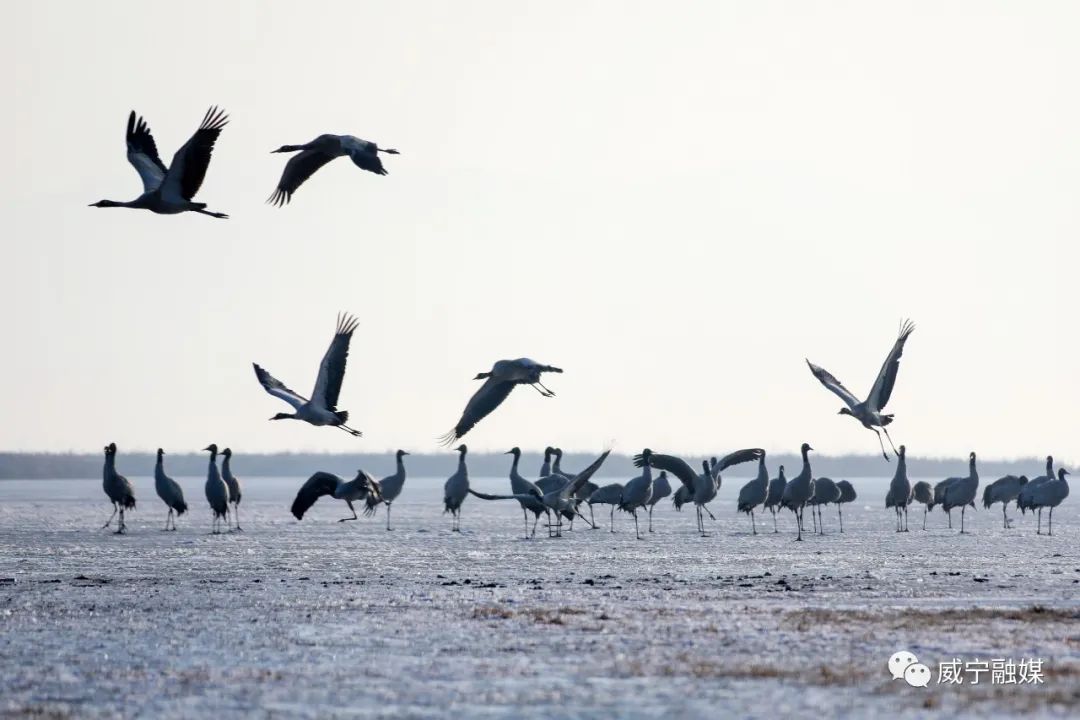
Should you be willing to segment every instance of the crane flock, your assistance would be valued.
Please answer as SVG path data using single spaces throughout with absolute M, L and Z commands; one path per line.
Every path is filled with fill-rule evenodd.
M 814 532 L 824 533 L 823 506 L 835 503 L 843 533 L 842 505 L 857 498 L 851 482 L 813 476 L 808 443 L 801 444 L 802 470 L 789 480 L 782 465 L 770 480 L 764 448 L 750 448 L 702 461 L 700 474 L 686 459 L 645 449 L 633 459 L 641 475 L 599 487 L 590 480 L 608 456 L 610 449 L 579 474 L 561 469 L 562 450 L 548 446 L 538 479 L 529 480 L 520 473 L 521 449 L 513 447 L 509 494 L 482 493 L 470 487 L 466 446 L 459 441 L 504 402 L 517 385 L 529 385 L 547 399 L 556 394 L 542 383 L 543 374 L 564 372 L 561 368 L 526 358 L 496 360 L 489 370 L 474 377 L 485 382 L 474 392 L 453 428 L 438 439 L 445 447 L 457 443 L 458 465 L 444 485 L 443 508 L 452 515 L 452 529 L 460 532 L 462 507 L 469 495 L 485 500 L 517 500 L 523 512 L 526 538 L 534 538 L 540 517 L 544 516 L 550 537 L 561 537 L 565 520 L 571 530 L 577 518 L 596 530 L 593 505 L 611 505 L 609 530 L 613 533 L 616 508 L 634 517 L 635 536 L 642 540 L 638 512 L 648 512 L 648 532 L 653 532 L 653 511 L 660 500 L 670 496 L 675 509 L 693 503 L 698 534 L 708 536 L 705 516 L 716 520 L 708 505 L 715 500 L 722 484 L 721 472 L 734 465 L 757 460 L 757 475 L 740 489 L 735 509 L 751 519 L 751 535 L 757 535 L 757 512 L 771 512 L 776 533 L 778 511 L 785 508 L 794 514 L 798 542 L 807 531 L 803 512 L 810 506 Z M 884 411 L 892 396 L 905 346 L 916 326 L 905 320 L 865 399 L 859 399 L 830 372 L 806 359 L 813 377 L 845 403 L 838 414 L 851 416 L 876 434 L 883 457 L 889 461 L 882 433 L 899 459 L 884 504 L 895 512 L 896 532 L 908 532 L 908 508 L 917 501 L 924 507 L 923 529 L 927 513 L 940 505 L 952 528 L 952 510 L 960 509 L 960 533 L 966 534 L 966 509 L 974 508 L 980 480 L 974 451 L 970 454 L 968 475 L 947 478 L 936 484 L 909 481 L 905 445 L 895 446 L 888 430 L 895 416 Z M 162 162 L 150 126 L 134 110 L 129 114 L 125 134 L 126 156 L 143 183 L 143 193 L 131 201 L 100 200 L 91 206 L 143 209 L 164 215 L 193 212 L 221 219 L 229 217 L 192 200 L 202 187 L 215 146 L 230 118 L 217 106 L 209 108 L 193 135 L 175 153 L 168 167 Z M 310 399 L 290 389 L 261 366 L 253 363 L 255 376 L 265 392 L 292 406 L 293 413 L 276 413 L 270 420 L 295 419 L 317 427 L 335 427 L 357 438 L 363 433 L 349 426 L 349 412 L 338 408 L 351 341 L 360 321 L 347 313 L 338 315 L 334 336 L 322 359 Z M 397 150 L 349 135 L 322 134 L 306 144 L 280 146 L 272 153 L 292 153 L 268 202 L 280 208 L 290 203 L 298 188 L 333 159 L 347 155 L 357 167 L 379 176 L 388 175 L 380 155 L 399 155 Z M 396 472 L 379 481 L 361 469 L 349 482 L 328 472 L 316 472 L 302 485 L 290 510 L 298 521 L 324 494 L 346 502 L 353 515 L 341 521 L 359 519 L 352 502 L 364 501 L 364 515 L 373 515 L 381 504 L 386 506 L 386 530 L 391 530 L 390 511 L 405 485 L 404 449 L 396 453 Z M 1047 458 L 1046 474 L 1033 478 L 1009 475 L 988 484 L 983 493 L 984 509 L 1001 502 L 1004 529 L 1012 527 L 1006 508 L 1011 501 L 1022 513 L 1037 512 L 1037 533 L 1042 534 L 1042 510 L 1048 510 L 1048 534 L 1052 534 L 1052 512 L 1068 495 L 1067 469 L 1054 470 L 1052 456 Z M 232 471 L 232 450 L 212 444 L 203 449 L 210 454 L 204 493 L 212 512 L 212 533 L 220 533 L 222 521 L 230 531 L 240 531 L 241 484 Z M 116 445 L 106 445 L 102 486 L 114 509 L 105 528 L 119 515 L 116 533 L 126 532 L 125 512 L 135 509 L 134 486 L 116 470 Z M 164 472 L 164 450 L 158 449 L 154 472 L 155 490 L 168 509 L 164 530 L 176 530 L 176 519 L 189 510 L 180 486 Z M 680 480 L 674 492 L 668 475 Z M 583 506 L 589 506 L 589 519 L 580 512 Z

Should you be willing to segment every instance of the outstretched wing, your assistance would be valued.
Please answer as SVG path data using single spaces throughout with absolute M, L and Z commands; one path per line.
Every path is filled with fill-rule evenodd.
M 514 387 L 514 383 L 509 381 L 501 381 L 492 377 L 487 379 L 481 387 L 470 399 L 460 419 L 453 429 L 441 438 L 442 445 L 450 445 L 462 437 L 473 428 L 476 424 L 499 406 L 508 396 Z
M 136 169 L 142 180 L 145 192 L 150 192 L 158 188 L 166 175 L 167 169 L 161 161 L 155 141 L 144 118 L 136 116 L 135 111 L 131 111 L 127 125 L 126 135 L 127 157 L 132 166 Z
M 765 451 L 760 448 L 751 448 L 736 451 L 725 456 L 718 461 L 716 472 L 721 472 L 731 466 L 754 460 L 759 460 L 765 455 Z
M 679 478 L 681 482 L 693 492 L 697 481 L 697 475 L 689 465 L 682 459 L 676 456 L 652 453 L 650 463 L 654 468 L 665 470 Z M 635 467 L 644 467 L 644 458 L 640 453 L 633 458 Z
M 335 412 L 345 371 L 351 337 L 358 324 L 358 320 L 347 314 L 338 316 L 337 326 L 335 335 L 321 362 L 312 398 L 331 412 Z
M 258 365 L 253 363 L 256 376 L 258 380 L 267 393 L 286 402 L 298 410 L 309 401 L 305 398 L 297 394 L 271 375 L 264 369 Z
M 317 171 L 338 156 L 326 153 L 323 149 L 316 147 L 301 152 L 291 158 L 286 164 L 276 189 L 266 202 L 281 207 L 290 202 L 292 196 L 299 187 Z
M 610 454 L 611 450 L 607 450 L 585 469 L 571 480 L 567 485 L 562 488 L 560 495 L 565 498 L 575 495 L 578 491 L 599 469 Z
M 300 521 L 309 508 L 322 496 L 333 494 L 342 480 L 338 476 L 324 472 L 315 472 L 304 484 L 300 489 L 291 507 L 292 514 Z
M 815 365 L 807 359 L 806 361 L 813 374 L 824 386 L 842 399 L 849 408 L 853 409 L 861 402 L 837 379 L 833 375 L 823 368 Z
M 539 492 L 533 493 L 524 493 L 505 495 L 498 495 L 482 493 L 474 490 L 470 488 L 467 492 L 483 500 L 511 500 L 528 501 L 538 499 L 543 497 Z
M 198 192 L 204 179 L 216 141 L 228 120 L 227 115 L 216 107 L 211 107 L 207 112 L 201 124 L 194 134 L 176 153 L 163 181 L 162 189 L 164 194 L 172 199 L 179 198 L 190 200 Z
M 868 403 L 870 409 L 874 411 L 883 410 L 889 401 L 895 383 L 904 346 L 908 338 L 916 327 L 909 319 L 902 323 L 898 337 L 885 361 L 869 394 Z

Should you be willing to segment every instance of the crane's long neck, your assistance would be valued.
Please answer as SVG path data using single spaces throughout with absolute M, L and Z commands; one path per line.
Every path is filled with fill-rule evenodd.
M 107 478 L 114 474 L 115 474 L 115 455 L 106 455 L 103 471 L 104 478 Z
M 466 455 L 463 451 L 459 456 L 459 470 L 463 471 L 467 470 L 466 461 Z M 515 465 L 516 467 L 516 460 Z
M 552 465 L 551 471 L 556 474 L 562 475 L 561 464 L 562 454 L 556 452 L 553 467 Z
M 906 469 L 906 454 L 901 454 L 898 458 L 896 470 L 894 478 L 897 479 L 907 478 Z
M 1054 477 L 1053 462 L 1053 458 L 1048 456 L 1046 466 L 1046 476 L 1051 478 Z
M 976 469 L 976 459 L 972 457 L 969 461 L 969 476 L 977 480 L 979 476 Z
M 767 484 L 768 482 L 768 475 L 764 457 L 759 459 L 758 481 Z
M 545 477 L 550 475 L 552 470 L 551 467 L 551 453 L 545 450 L 544 459 L 540 472 L 540 477 Z
M 802 453 L 803 467 L 802 474 L 808 478 L 812 476 L 812 472 L 810 463 L 808 455 L 808 450 L 804 449 L 803 448 Z
M 231 456 L 227 455 L 223 457 L 222 464 L 222 474 L 227 477 L 231 472 L 231 468 L 230 464 L 231 460 Z
M 404 480 L 406 473 L 403 458 L 404 456 L 398 455 L 396 459 L 396 473 Z
M 519 465 L 520 455 L 514 452 L 510 473 L 511 477 L 515 477 L 519 474 L 518 467 Z M 464 460 L 464 456 L 462 456 L 462 460 Z

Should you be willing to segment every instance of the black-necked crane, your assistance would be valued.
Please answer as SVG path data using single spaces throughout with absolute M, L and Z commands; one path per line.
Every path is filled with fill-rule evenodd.
M 806 360 L 813 374 L 824 386 L 842 399 L 846 406 L 840 410 L 839 414 L 852 416 L 877 434 L 884 458 L 889 459 L 877 428 L 880 428 L 893 445 L 886 426 L 893 421 L 893 415 L 882 413 L 890 398 L 894 387 L 904 345 L 916 326 L 908 320 L 901 324 L 899 335 L 880 370 L 876 380 L 866 400 L 861 401 L 856 397 L 838 380 L 826 370 Z M 897 449 L 893 446 L 894 454 Z
M 927 512 L 935 506 L 934 491 L 931 485 L 925 481 L 917 481 L 912 488 L 912 497 L 914 502 L 918 502 L 924 505 L 924 517 L 922 530 L 926 530 L 926 520 Z
M 811 508 L 812 514 L 816 531 L 823 535 L 824 529 L 822 507 L 831 503 L 839 503 L 841 494 L 838 484 L 829 477 L 820 477 L 815 479 L 813 485 L 814 491 L 813 496 L 806 502 Z
M 205 203 L 191 201 L 203 183 L 215 144 L 228 119 L 224 112 L 215 107 L 210 107 L 196 132 L 174 155 L 171 165 L 167 169 L 159 157 L 155 141 L 145 120 L 132 111 L 129 116 L 126 134 L 127 158 L 139 174 L 145 190 L 137 199 L 127 202 L 102 200 L 90 205 L 99 208 L 119 207 L 146 209 L 159 214 L 174 214 L 191 211 L 217 218 L 228 218 L 226 214 L 208 211 Z
M 395 453 L 396 468 L 393 474 L 384 478 L 377 483 L 379 492 L 369 494 L 366 499 L 366 506 L 364 512 L 366 516 L 373 515 L 378 504 L 386 504 L 386 530 L 391 531 L 390 516 L 391 505 L 401 493 L 406 477 L 406 472 L 403 457 L 410 454 L 400 449 Z
M 774 533 L 778 533 L 776 516 L 777 512 L 782 506 L 782 500 L 784 491 L 787 483 L 784 465 L 779 465 L 778 477 L 770 479 L 767 495 L 764 504 L 765 509 L 771 512 L 774 520 Z
M 379 175 L 388 175 L 378 153 L 397 155 L 400 151 L 390 148 L 381 148 L 375 143 L 349 135 L 322 134 L 309 143 L 298 145 L 283 145 L 271 153 L 298 153 L 287 162 L 277 186 L 267 202 L 280 207 L 290 202 L 292 196 L 300 186 L 322 167 L 334 159 L 347 155 L 357 167 Z
M 806 504 L 814 495 L 814 481 L 808 455 L 813 449 L 808 443 L 804 443 L 800 446 L 803 465 L 801 472 L 787 483 L 782 494 L 781 505 L 789 509 L 795 514 L 798 528 L 796 541 L 802 541 L 801 533 L 804 528 L 803 515 Z
M 162 448 L 158 448 L 154 474 L 156 492 L 169 509 L 165 524 L 164 531 L 176 530 L 175 517 L 184 514 L 188 508 L 180 485 L 164 472 L 163 457 L 166 453 Z
M 452 516 L 452 531 L 460 533 L 460 515 L 461 507 L 470 490 L 470 485 L 466 458 L 468 449 L 466 445 L 462 444 L 454 450 L 459 453 L 458 469 L 448 478 L 444 485 L 444 513 L 449 512 Z
M 948 488 L 957 478 L 947 478 L 935 484 L 933 488 L 933 501 L 927 507 L 930 511 L 934 507 L 940 505 L 947 514 L 948 522 L 948 527 L 952 529 L 951 513 L 951 509 L 946 510 L 944 506 L 946 492 Z
M 539 473 L 539 477 L 545 477 L 551 474 L 552 470 L 551 459 L 556 449 L 551 446 L 547 446 L 544 451 L 542 465 Z
M 703 518 L 703 513 L 711 514 L 705 506 L 716 497 L 717 490 L 721 483 L 720 473 L 731 466 L 758 459 L 764 454 L 764 450 L 756 447 L 733 452 L 721 459 L 712 467 L 708 461 L 703 461 L 703 472 L 700 476 L 680 457 L 662 454 L 649 451 L 648 461 L 653 468 L 667 471 L 679 479 L 684 486 L 692 489 L 692 499 L 696 508 L 698 530 L 702 537 L 706 536 Z M 645 451 L 633 457 L 635 466 L 642 467 L 646 461 Z
M 555 525 L 549 524 L 549 537 L 561 537 L 563 513 L 576 513 L 584 520 L 588 522 L 577 509 L 578 501 L 576 494 L 580 488 L 597 472 L 612 451 L 608 449 L 591 464 L 567 483 L 541 495 L 536 495 L 542 491 L 538 488 L 523 495 L 516 494 L 506 495 L 485 494 L 468 488 L 467 492 L 483 500 L 519 500 L 526 496 L 535 497 L 540 497 L 545 506 L 554 513 L 556 521 Z
M 468 402 L 462 415 L 455 427 L 440 439 L 443 445 L 448 446 L 461 438 L 467 433 L 481 420 L 491 413 L 505 400 L 516 385 L 523 384 L 530 385 L 545 397 L 551 397 L 555 395 L 541 383 L 541 374 L 549 372 L 562 373 L 562 369 L 553 366 L 540 364 L 526 357 L 512 360 L 500 360 L 495 363 L 490 371 L 477 374 L 473 380 L 485 380 L 484 384 L 474 394 Z
M 742 512 L 750 516 L 752 521 L 752 534 L 756 536 L 756 521 L 754 517 L 754 509 L 764 503 L 768 495 L 769 479 L 767 470 L 765 454 L 763 453 L 758 462 L 758 473 L 756 477 L 745 484 L 740 490 L 737 502 L 737 511 Z
M 840 491 L 840 497 L 837 504 L 840 532 L 843 533 L 842 514 L 842 505 L 853 502 L 857 498 L 857 494 L 852 484 L 846 480 L 839 480 L 836 484 Z
M 204 488 L 206 498 L 212 511 L 212 534 L 220 534 L 220 521 L 227 518 L 229 499 L 228 487 L 221 476 L 217 463 L 218 448 L 215 444 L 211 444 L 202 450 L 210 453 L 208 466 L 207 477 Z
M 611 483 L 600 487 L 590 495 L 586 501 L 590 505 L 590 512 L 594 504 L 611 504 L 610 523 L 610 532 L 615 533 L 613 522 L 615 510 L 620 503 L 623 489 L 622 483 Z
M 1052 517 L 1053 509 L 1062 503 L 1069 496 L 1069 485 L 1066 479 L 1068 472 L 1064 467 L 1058 469 L 1057 479 L 1042 484 L 1035 488 L 1032 499 L 1033 509 L 1038 511 L 1039 524 L 1038 525 L 1037 534 L 1041 534 L 1041 512 L 1043 508 L 1049 508 L 1049 522 L 1048 535 L 1052 535 Z
M 511 492 L 519 497 L 519 502 L 523 511 L 525 540 L 535 536 L 536 528 L 540 515 L 548 515 L 550 520 L 549 511 L 540 498 L 544 492 L 538 483 L 534 483 L 520 475 L 519 466 L 521 451 L 517 446 L 506 453 L 514 456 L 509 473 Z M 534 515 L 534 522 L 530 533 L 528 515 L 531 511 Z M 548 475 L 540 477 L 540 481 L 556 479 Z M 563 485 L 566 481 L 562 478 L 557 478 Z
M 222 458 L 221 474 L 229 492 L 229 502 L 233 507 L 233 511 L 236 531 L 242 531 L 239 519 L 239 506 L 242 496 L 242 489 L 239 479 L 232 473 L 231 462 L 232 453 L 231 448 L 226 448 L 221 452 Z
M 116 471 L 115 462 L 117 451 L 116 443 L 111 443 L 104 448 L 105 459 L 103 469 L 103 489 L 113 505 L 113 513 L 103 527 L 103 529 L 109 527 L 114 517 L 119 513 L 118 528 L 115 534 L 122 534 L 127 530 L 124 515 L 126 509 L 135 509 L 136 503 L 133 487 L 130 481 Z
M 1055 477 L 1053 456 L 1047 456 L 1045 474 L 1030 479 L 1030 480 L 1021 491 L 1017 498 L 1017 506 L 1024 515 L 1028 509 L 1034 510 L 1031 499 L 1036 488 L 1045 483 L 1052 481 Z
M 643 460 L 642 469 L 642 474 L 630 480 L 624 484 L 618 508 L 633 515 L 635 523 L 635 533 L 638 540 L 642 539 L 640 534 L 637 513 L 638 509 L 646 506 L 652 497 L 654 482 L 652 474 L 651 460 L 652 450 L 646 449 L 640 454 Z
M 294 407 L 295 413 L 278 413 L 269 420 L 295 419 L 317 426 L 328 426 L 337 427 L 358 438 L 362 433 L 347 426 L 349 411 L 337 410 L 337 404 L 345 372 L 351 339 L 359 321 L 347 314 L 339 314 L 335 334 L 321 362 L 315 385 L 310 400 L 291 390 L 257 364 L 253 364 L 257 379 L 267 393 L 284 401 Z
M 360 468 L 353 480 L 347 481 L 332 473 L 320 471 L 313 474 L 300 488 L 290 508 L 291 513 L 300 521 L 319 498 L 328 495 L 340 500 L 344 500 L 352 513 L 352 517 L 341 518 L 338 522 L 357 520 L 358 518 L 353 502 L 367 500 L 373 496 L 379 497 L 380 489 L 374 478 Z
M 898 461 L 895 473 L 890 485 L 886 502 L 886 507 L 893 507 L 896 515 L 896 532 L 908 532 L 908 507 L 911 501 L 912 487 L 907 474 L 906 463 L 906 448 L 903 444 L 899 447 L 898 456 Z
M 661 471 L 659 475 L 654 479 L 652 496 L 648 502 L 649 532 L 653 532 L 652 521 L 653 510 L 658 502 L 662 499 L 672 494 L 672 488 L 666 471 Z
M 1028 482 L 1028 478 L 1022 475 L 1017 476 L 1011 474 L 1002 477 L 989 484 L 984 488 L 983 499 L 984 508 L 988 509 L 994 504 L 1000 502 L 1002 506 L 1003 520 L 1003 528 L 1010 529 L 1012 520 L 1007 517 L 1006 510 L 1008 503 L 1017 500 L 1023 488 Z
M 966 533 L 964 519 L 967 505 L 975 508 L 975 500 L 979 483 L 979 477 L 976 467 L 976 452 L 971 452 L 969 456 L 969 475 L 965 477 L 950 478 L 945 490 L 943 509 L 949 514 L 954 507 L 960 507 L 962 514 L 962 523 L 960 533 Z

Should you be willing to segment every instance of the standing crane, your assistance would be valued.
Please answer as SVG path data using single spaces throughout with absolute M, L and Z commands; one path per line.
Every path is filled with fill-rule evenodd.
M 756 477 L 745 484 L 740 491 L 737 503 L 737 510 L 750 516 L 752 521 L 752 534 L 757 535 L 756 522 L 753 509 L 764 503 L 768 494 L 769 478 L 767 469 L 765 465 L 766 460 L 764 452 L 758 462 L 758 473 Z
M 223 457 L 221 471 L 223 481 L 225 482 L 229 492 L 229 502 L 233 505 L 233 509 L 235 524 L 235 531 L 242 531 L 239 519 L 239 506 L 242 496 L 242 491 L 239 479 L 232 473 L 231 466 L 231 462 L 232 452 L 230 448 L 225 448 L 221 453 Z
M 115 466 L 117 447 L 115 443 L 111 443 L 104 448 L 105 460 L 103 470 L 103 488 L 113 506 L 113 513 L 103 527 L 104 529 L 109 527 L 114 517 L 119 513 L 119 520 L 116 534 L 123 534 L 126 530 L 124 512 L 128 509 L 135 509 L 136 503 L 132 484 L 127 478 L 117 472 Z
M 946 487 L 943 507 L 947 513 L 956 507 L 961 507 L 962 517 L 961 535 L 965 533 L 964 517 L 967 505 L 975 508 L 975 499 L 979 483 L 979 477 L 976 467 L 976 452 L 971 452 L 969 456 L 969 475 L 965 477 L 950 478 L 950 482 Z
M 801 472 L 795 477 L 788 481 L 784 489 L 781 500 L 781 505 L 791 510 L 796 516 L 798 531 L 796 541 L 802 541 L 801 533 L 804 529 L 803 514 L 806 505 L 814 495 L 814 481 L 808 455 L 813 448 L 807 443 L 802 443 L 801 451 L 803 466 Z
M 202 450 L 210 452 L 206 483 L 204 487 L 206 497 L 212 511 L 212 534 L 220 534 L 220 520 L 227 520 L 229 497 L 228 487 L 222 478 L 217 465 L 218 448 L 216 444 L 211 444 Z
M 1003 523 L 1003 529 L 1010 529 L 1012 520 L 1007 517 L 1006 509 L 1009 502 L 1017 500 L 1022 490 L 1028 482 L 1027 476 L 1016 476 L 1011 474 L 1002 477 L 989 484 L 984 488 L 983 499 L 984 508 L 988 509 L 994 504 L 998 502 L 1002 503 Z
M 391 505 L 401 493 L 406 477 L 406 472 L 403 457 L 410 454 L 400 449 L 395 453 L 396 469 L 394 473 L 377 482 L 379 493 L 369 493 L 366 498 L 366 505 L 364 512 L 366 516 L 373 515 L 378 504 L 386 504 L 386 530 L 391 531 L 390 516 Z
M 460 514 L 461 506 L 470 491 L 468 471 L 466 462 L 467 448 L 466 444 L 462 444 L 454 450 L 459 453 L 458 469 L 447 480 L 444 485 L 444 513 L 449 512 L 452 516 L 452 532 L 460 532 Z
M 165 525 L 164 531 L 176 531 L 175 517 L 184 514 L 188 508 L 180 485 L 164 472 L 163 459 L 165 452 L 162 448 L 158 448 L 154 474 L 156 492 L 169 509 Z
M 840 491 L 840 497 L 837 503 L 838 515 L 840 528 L 840 532 L 843 533 L 842 514 L 842 505 L 853 502 L 857 498 L 857 494 L 852 484 L 846 480 L 841 480 L 836 483 Z

